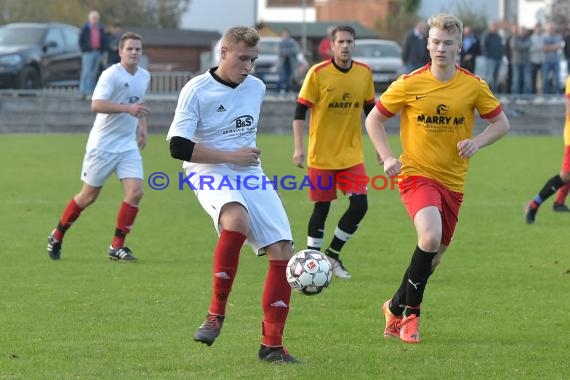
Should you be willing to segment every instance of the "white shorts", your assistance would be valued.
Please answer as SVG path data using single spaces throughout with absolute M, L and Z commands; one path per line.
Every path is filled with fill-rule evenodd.
M 227 203 L 236 202 L 244 206 L 248 213 L 250 229 L 245 243 L 251 246 L 257 256 L 265 255 L 265 247 L 280 241 L 290 241 L 293 245 L 293 238 L 288 218 L 280 198 L 276 191 L 270 186 L 261 186 L 257 189 L 249 189 L 239 188 L 235 179 L 229 179 L 233 185 L 231 188 L 213 189 L 201 189 L 198 185 L 194 191 L 201 206 L 212 218 L 216 231 L 220 234 L 219 218 L 222 207 Z M 207 174 L 215 178 L 215 183 L 220 183 L 221 179 L 228 181 L 222 174 Z M 254 181 L 248 181 L 249 187 L 255 187 Z
M 142 158 L 138 149 L 132 149 L 124 152 L 116 153 L 107 152 L 94 149 L 86 152 L 84 158 L 81 175 L 81 180 L 88 185 L 95 187 L 101 187 L 110 175 L 115 172 L 120 180 L 127 178 L 143 179 L 143 169 Z

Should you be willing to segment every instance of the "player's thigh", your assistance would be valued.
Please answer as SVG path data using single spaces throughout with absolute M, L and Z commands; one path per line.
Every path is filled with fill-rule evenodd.
M 399 185 L 400 195 L 403 203 L 412 221 L 414 220 L 417 213 L 421 210 L 427 207 L 432 206 L 436 207 L 441 213 L 442 205 L 441 194 L 433 181 L 427 178 L 419 176 L 411 176 L 405 178 Z
M 117 154 L 95 150 L 90 150 L 85 153 L 82 167 L 81 180 L 85 183 L 93 187 L 101 187 L 107 179 L 115 170 L 118 162 L 117 158 Z
M 128 151 L 124 152 L 118 154 L 116 170 L 117 177 L 121 180 L 131 178 L 142 180 L 144 175 L 143 170 L 143 165 L 142 158 L 138 149 L 133 149 Z
M 248 242 L 258 254 L 264 254 L 264 249 L 269 246 L 282 241 L 292 242 L 293 239 L 288 217 L 281 200 L 275 190 L 268 188 L 242 192 L 247 204 L 247 208 L 249 213 L 250 227 L 250 232 L 248 236 Z M 292 251 L 287 250 L 287 255 Z
M 463 201 L 463 193 L 450 191 L 446 189 L 443 193 L 443 198 L 441 214 L 442 214 L 442 236 L 441 243 L 444 245 L 449 246 L 452 240 L 456 226 L 458 221 L 458 217 L 461 205 Z
M 311 201 L 316 202 L 329 202 L 337 199 L 336 182 L 335 177 L 338 172 L 334 170 L 320 169 L 308 167 L 308 176 L 310 184 L 309 189 L 309 196 Z
M 247 211 L 246 202 L 240 191 L 236 190 L 220 189 L 222 190 L 198 189 L 195 192 L 197 198 L 202 208 L 211 218 L 218 234 L 220 234 L 222 227 L 220 223 L 220 215 L 225 205 L 235 203 L 241 205 Z

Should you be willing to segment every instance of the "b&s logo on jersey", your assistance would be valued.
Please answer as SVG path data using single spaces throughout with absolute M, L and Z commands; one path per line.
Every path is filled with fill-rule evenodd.
M 139 103 L 140 100 L 139 97 L 135 96 L 131 96 L 130 98 L 129 96 L 128 103 L 130 104 L 134 104 Z
M 245 115 L 237 118 L 233 120 L 230 124 L 235 124 L 235 128 L 241 128 L 250 126 L 253 122 L 253 117 L 249 115 Z
M 447 116 L 449 109 L 448 105 L 443 104 L 439 104 L 435 110 L 435 114 L 430 115 L 422 114 L 418 114 L 417 118 L 417 122 L 419 126 L 423 126 L 427 131 L 432 132 L 450 132 L 456 129 L 456 128 L 464 125 L 465 119 L 463 116 Z
M 255 133 L 254 118 L 250 115 L 244 115 L 236 118 L 227 124 L 229 129 L 223 130 L 222 134 L 225 135 L 231 134 L 233 136 L 244 135 L 250 133 Z

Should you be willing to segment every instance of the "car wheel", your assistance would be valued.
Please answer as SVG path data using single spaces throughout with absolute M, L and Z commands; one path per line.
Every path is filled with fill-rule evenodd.
M 40 74 L 35 68 L 31 67 L 26 67 L 21 70 L 19 81 L 19 89 L 39 89 L 41 86 Z

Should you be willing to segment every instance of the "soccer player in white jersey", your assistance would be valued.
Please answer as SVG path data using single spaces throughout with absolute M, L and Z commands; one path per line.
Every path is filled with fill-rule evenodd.
M 82 211 L 96 200 L 106 180 L 112 173 L 116 173 L 123 186 L 125 196 L 119 209 L 114 237 L 108 250 L 108 257 L 113 260 L 132 262 L 137 260 L 129 248 L 124 245 L 125 239 L 134 223 L 143 193 L 142 185 L 143 171 L 142 159 L 139 150 L 145 147 L 147 140 L 147 127 L 146 116 L 150 109 L 142 102 L 150 80 L 150 74 L 144 69 L 138 66 L 142 53 L 142 40 L 140 35 L 128 32 L 122 36 L 119 43 L 120 62 L 103 71 L 98 81 L 92 97 L 92 110 L 97 113 L 87 144 L 81 175 L 83 183 L 82 190 L 69 201 L 57 226 L 49 235 L 47 249 L 50 257 L 55 260 L 60 259 L 63 238 L 66 232 L 80 215 Z
M 255 146 L 260 111 L 265 92 L 264 82 L 249 74 L 258 55 L 259 34 L 255 29 L 244 27 L 233 27 L 224 34 L 221 46 L 219 66 L 190 80 L 181 91 L 174 117 L 168 135 L 172 157 L 184 161 L 183 167 L 202 207 L 212 218 L 219 237 L 214 251 L 213 286 L 212 298 L 206 319 L 193 335 L 194 340 L 211 345 L 219 335 L 226 313 L 226 305 L 237 270 L 241 246 L 247 241 L 257 255 L 269 255 L 269 265 L 262 297 L 263 318 L 262 323 L 262 339 L 257 358 L 262 361 L 294 363 L 298 362 L 283 346 L 283 333 L 289 309 L 291 289 L 286 279 L 286 266 L 293 253 L 292 235 L 287 216 L 279 197 L 264 175 L 259 158 L 261 151 Z M 212 188 L 204 183 L 203 178 L 213 179 Z

